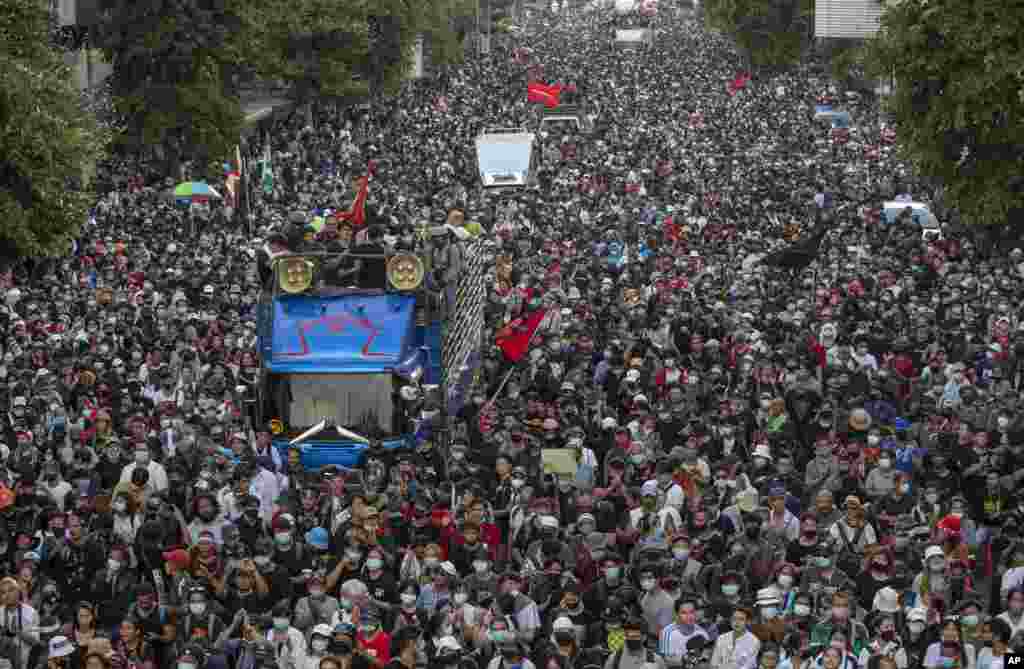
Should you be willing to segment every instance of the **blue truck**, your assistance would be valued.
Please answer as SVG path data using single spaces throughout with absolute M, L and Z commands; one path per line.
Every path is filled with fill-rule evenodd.
M 457 240 L 451 225 L 441 232 L 424 230 L 416 250 L 361 254 L 359 245 L 345 253 L 291 252 L 273 260 L 271 280 L 262 292 L 258 310 L 258 351 L 261 365 L 256 401 L 256 421 L 270 424 L 274 446 L 287 458 L 297 458 L 306 469 L 315 471 L 325 466 L 359 467 L 368 448 L 402 449 L 415 446 L 418 439 L 437 439 L 443 434 L 444 417 L 458 412 L 479 359 L 486 294 L 486 249 L 480 243 Z M 424 428 L 424 398 L 436 398 L 430 405 L 438 416 L 428 420 L 433 429 Z M 380 271 L 344 272 L 360 265 L 376 265 Z M 440 267 L 444 259 L 457 257 L 462 267 Z M 458 254 L 441 253 L 447 244 L 459 244 Z M 443 276 L 452 277 L 446 286 Z

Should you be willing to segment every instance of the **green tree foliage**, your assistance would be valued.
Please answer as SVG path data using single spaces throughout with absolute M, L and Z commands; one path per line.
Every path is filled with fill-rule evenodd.
M 731 35 L 738 46 L 748 57 L 753 67 L 782 68 L 797 62 L 806 44 L 809 31 L 808 23 L 813 6 L 813 0 L 710 0 L 702 3 L 704 20 L 712 27 Z
M 79 187 L 85 171 L 101 157 L 110 136 L 83 106 L 83 98 L 73 83 L 62 53 L 51 46 L 47 6 L 35 0 L 4 0 L 0 5 L 0 245 L 6 257 L 55 255 L 66 252 L 87 217 L 93 196 Z
M 294 85 L 293 97 L 301 103 L 316 98 L 342 97 L 367 94 L 371 83 L 383 93 L 397 90 L 411 65 L 412 50 L 418 36 L 423 35 L 430 41 L 434 57 L 443 64 L 457 62 L 461 56 L 460 28 L 466 30 L 466 17 L 473 14 L 473 5 L 466 0 L 292 0 L 225 0 L 242 21 L 242 28 L 229 39 L 228 48 L 234 61 L 258 78 L 280 80 Z
M 884 10 L 881 31 L 869 48 L 869 65 L 875 76 L 895 76 L 895 91 L 887 103 L 897 129 L 901 150 L 920 173 L 940 180 L 945 187 L 946 202 L 960 211 L 962 221 L 969 223 L 1004 223 L 1011 208 L 1021 206 L 1021 195 L 1009 187 L 1012 178 L 1021 173 L 1024 162 L 1024 12 L 1016 2 L 1013 9 L 999 0 L 960 3 L 953 0 L 905 0 Z
M 224 0 L 100 0 L 104 18 L 94 29 L 94 40 L 114 65 L 112 86 L 119 110 L 127 121 L 121 141 L 130 147 L 161 146 L 171 166 L 183 157 L 204 161 L 209 157 L 228 155 L 237 140 L 242 120 L 240 105 L 227 75 L 229 63 L 225 46 L 230 36 L 236 34 L 242 23 L 240 17 L 227 6 Z

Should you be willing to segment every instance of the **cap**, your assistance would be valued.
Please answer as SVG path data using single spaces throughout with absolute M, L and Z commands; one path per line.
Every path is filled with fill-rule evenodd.
M 57 636 L 50 639 L 49 644 L 49 659 L 65 657 L 71 654 L 75 651 L 75 646 L 66 636 Z
M 174 550 L 166 551 L 162 553 L 163 560 L 172 564 L 179 568 L 188 568 L 190 564 L 190 558 L 188 552 L 182 549 L 176 549 Z
M 782 600 L 781 593 L 777 587 L 770 586 L 757 591 L 757 596 L 756 605 L 760 607 L 779 605 Z
M 924 558 L 926 561 L 932 558 L 937 557 L 946 557 L 941 547 L 933 545 L 927 548 L 924 554 Z
M 319 527 L 314 527 L 307 532 L 305 536 L 307 543 L 316 548 L 323 549 L 327 549 L 329 545 L 329 537 L 326 529 Z

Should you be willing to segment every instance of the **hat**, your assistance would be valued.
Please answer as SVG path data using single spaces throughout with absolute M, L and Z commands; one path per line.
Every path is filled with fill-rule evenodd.
M 436 650 L 439 655 L 444 651 L 450 651 L 456 653 L 462 652 L 462 647 L 453 636 L 444 636 L 439 639 L 436 646 Z
M 163 552 L 162 556 L 163 560 L 172 564 L 179 568 L 187 569 L 190 564 L 190 558 L 188 552 L 182 549 L 177 549 Z
M 66 657 L 75 651 L 75 646 L 66 636 L 56 636 L 49 640 L 49 659 Z
M 924 560 L 926 561 L 932 558 L 936 557 L 940 557 L 944 558 L 945 554 L 940 546 L 932 545 L 927 548 L 924 554 Z
M 896 613 L 900 610 L 899 593 L 891 587 L 887 586 L 879 590 L 874 597 L 873 606 L 874 610 L 884 613 Z
M 326 529 L 319 527 L 314 527 L 307 532 L 305 536 L 306 542 L 312 546 L 319 549 L 327 549 L 329 545 L 329 538 Z
M 759 607 L 776 606 L 782 603 L 781 591 L 773 585 L 757 591 L 757 598 L 756 605 Z
M 541 517 L 541 527 L 545 528 L 549 528 L 558 529 L 559 524 L 557 519 L 553 516 L 549 515 L 545 515 Z
M 658 482 L 655 480 L 649 480 L 642 484 L 641 491 L 641 496 L 657 496 L 658 492 Z
M 872 423 L 871 417 L 866 410 L 859 408 L 852 411 L 849 418 L 849 425 L 852 430 L 860 432 L 868 430 Z

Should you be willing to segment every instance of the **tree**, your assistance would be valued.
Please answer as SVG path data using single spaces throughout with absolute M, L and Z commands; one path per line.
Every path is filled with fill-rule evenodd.
M 100 0 L 104 18 L 94 29 L 94 40 L 114 65 L 112 84 L 118 107 L 128 123 L 120 139 L 124 145 L 134 148 L 157 146 L 164 151 L 168 172 L 173 172 L 181 158 L 193 159 L 203 164 L 213 157 L 227 156 L 237 142 L 242 121 L 240 104 L 229 77 L 225 46 L 229 36 L 236 33 L 242 22 L 224 0 Z
M 1010 211 L 1024 203 L 1010 182 L 1024 168 L 1024 51 L 1020 42 L 1024 29 L 1024 11 L 1006 11 L 1006 4 L 995 0 L 961 3 L 950 0 L 905 0 L 884 10 L 880 34 L 868 47 L 868 69 L 877 77 L 895 77 L 895 89 L 887 104 L 897 130 L 901 152 L 920 173 L 943 183 L 946 202 L 958 210 L 962 221 L 973 223 L 1004 223 Z
M 733 37 L 737 45 L 747 56 L 752 67 L 781 68 L 793 64 L 798 61 L 806 44 L 809 32 L 808 23 L 814 0 L 709 0 L 703 4 L 705 21 L 712 27 L 720 30 Z
M 94 197 L 80 187 L 84 174 L 102 155 L 110 135 L 84 107 L 82 97 L 72 82 L 70 69 L 64 64 L 62 52 L 51 45 L 49 18 L 46 4 L 33 0 L 4 0 L 0 5 L 0 245 L 7 257 L 55 255 L 66 252 L 87 218 Z
M 242 27 L 227 41 L 232 61 L 246 66 L 252 75 L 261 79 L 281 80 L 292 85 L 291 97 L 300 104 L 313 100 L 369 94 L 371 85 L 375 92 L 394 92 L 403 81 L 411 64 L 413 44 L 420 35 L 429 38 L 435 58 L 444 63 L 457 61 L 461 54 L 457 26 L 459 18 L 472 14 L 474 7 L 465 0 L 364 0 L 226 0 L 242 21 Z

